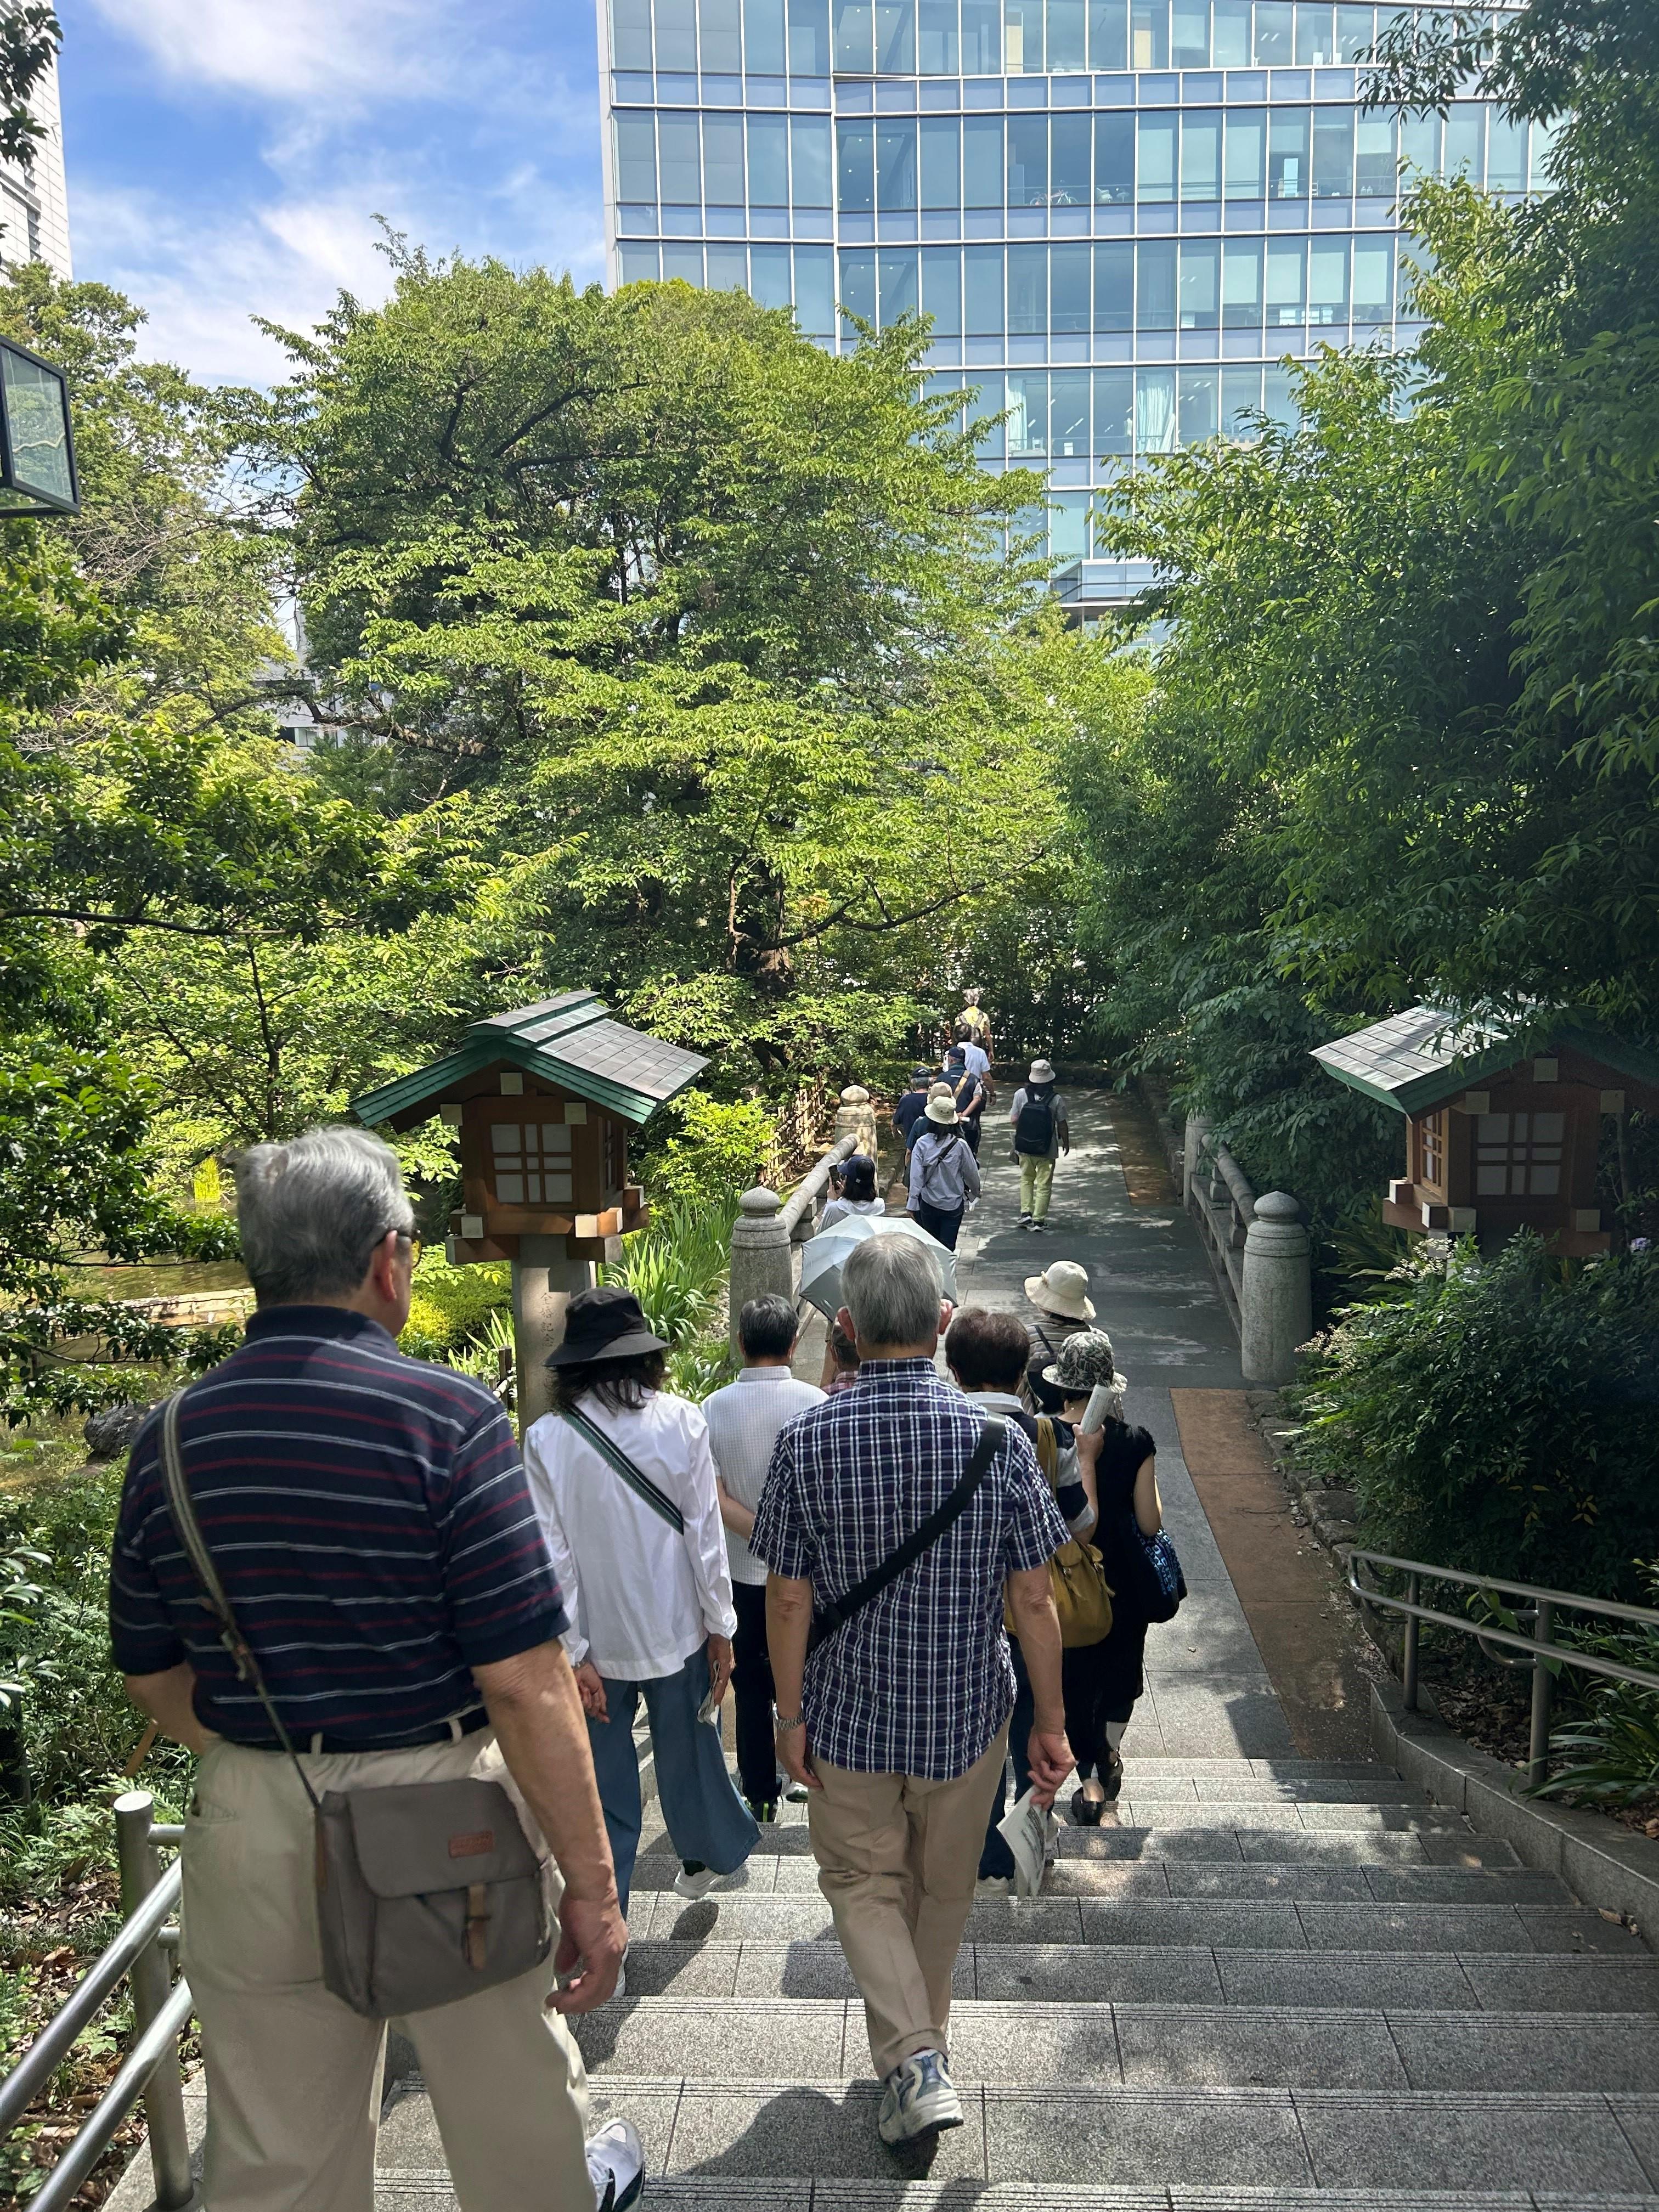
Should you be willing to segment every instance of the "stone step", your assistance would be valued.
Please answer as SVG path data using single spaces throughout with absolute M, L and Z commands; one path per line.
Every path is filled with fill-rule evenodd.
M 1216 2204 L 1214 2191 L 1243 2192 L 1265 2209 L 1277 2191 L 1341 2192 L 1373 2192 L 1398 2206 L 1404 2192 L 1438 2193 L 1468 2209 L 1504 2192 L 1553 2196 L 1563 2212 L 1601 2193 L 1651 2199 L 1659 2185 L 1659 2094 L 1650 2093 L 1270 2087 L 1100 2087 L 1066 2082 L 1045 2087 L 964 2087 L 965 2125 L 939 2138 L 930 2179 L 957 2188 L 1014 2174 L 1030 2185 L 1091 2185 L 1084 2202 L 1103 2201 L 1096 2192 L 1152 2191 L 1152 2203 Z M 769 2181 L 779 2209 L 807 2203 L 811 2179 L 893 2183 L 904 2172 L 875 2133 L 878 2087 L 872 2079 L 773 2075 L 765 2078 L 601 2075 L 594 2083 L 595 2118 L 625 2113 L 640 2128 L 652 2173 L 700 2176 L 712 2212 L 732 2203 L 727 2181 L 752 2175 Z M 413 2094 L 394 2103 L 382 2127 L 380 2162 L 386 2188 L 429 2198 L 444 2189 L 442 2149 L 425 2097 Z M 836 2212 L 847 2212 L 848 2193 L 836 2190 Z
M 1462 1813 L 1431 1804 L 1418 1792 L 1385 1800 L 1369 1797 L 1334 1802 L 1291 1796 L 1206 1799 L 1174 1795 L 1139 1799 L 1126 1791 L 1097 1826 L 1085 1826 L 1070 1819 L 1065 1803 L 1060 1811 L 1060 1834 L 1085 1837 L 1129 1832 L 1234 1830 L 1252 1832 L 1387 1833 L 1395 1832 L 1474 1832 Z M 762 1825 L 756 1854 L 793 1854 L 810 1848 L 805 1818 L 782 1818 Z M 655 1820 L 642 1832 L 641 1853 L 670 1850 L 666 1828 Z M 799 1808 L 786 1806 L 783 1814 L 796 1814 Z
M 1572 1909 L 1577 1900 L 1559 1877 L 1509 1863 L 1494 1866 L 1395 1864 L 1103 1860 L 1066 1857 L 1052 1863 L 1045 1878 L 1044 1894 L 1110 1898 L 1176 1898 L 1403 1904 L 1499 1903 Z M 817 1868 L 809 1856 L 757 1855 L 709 1894 L 713 1902 L 737 1894 L 818 1894 Z M 644 1893 L 671 1890 L 680 1863 L 665 1851 L 643 1856 L 636 1862 L 632 1885 L 637 1918 Z
M 1436 1809 L 1423 1815 L 1407 1808 L 1313 1808 L 1291 1806 L 1275 1809 L 1299 1815 L 1315 1810 L 1373 1814 L 1412 1811 L 1411 1821 L 1303 1822 L 1258 1826 L 1235 1817 L 1224 1824 L 1206 1820 L 1163 1821 L 1148 1826 L 1103 1824 L 1100 1827 L 1060 1826 L 1056 1846 L 1059 1857 L 1144 1862 L 1163 1860 L 1346 1863 L 1425 1863 L 1515 1866 L 1520 1863 L 1512 1846 L 1496 1838 L 1478 1835 L 1461 1815 Z M 810 1857 L 810 1838 L 804 1826 L 765 1831 L 750 1862 L 781 1856 Z M 671 1849 L 665 1832 L 646 1837 L 643 1848 L 651 1856 L 665 1856 Z M 1180 1809 L 1197 1814 L 1223 1809 L 1193 1806 Z
M 988 1947 L 1000 1943 L 1390 1952 L 1434 1954 L 1446 1951 L 1650 1955 L 1629 1929 L 1583 1910 L 1527 1904 L 1279 1901 L 1141 1896 L 1128 1899 L 1051 1893 L 1036 1899 L 976 1898 L 969 1911 L 966 1939 Z M 634 1893 L 629 1921 L 633 1940 L 796 1942 L 836 1940 L 830 1905 L 816 1891 L 779 1893 L 738 1888 L 690 1903 L 671 1890 Z
M 1638 2194 L 1589 2191 L 1322 2191 L 1316 2187 L 1102 2186 L 1085 2182 L 938 2184 L 930 2181 L 757 2177 L 691 2173 L 653 2174 L 648 2184 L 653 2212 L 960 2212 L 970 2196 L 973 2212 L 1659 2212 L 1659 2192 Z M 380 2212 L 459 2212 L 445 2172 L 404 2168 L 378 2172 L 376 2202 Z
M 1433 2011 L 1659 2012 L 1659 1960 L 1638 1945 L 1625 1955 L 1530 1952 L 1320 1951 L 1192 1945 L 969 1941 L 957 1959 L 954 1985 L 958 1998 L 1023 2003 L 1033 2010 L 1080 2002 L 1331 2008 L 1376 2008 Z M 841 1999 L 855 1994 L 852 1976 L 839 1946 L 830 1939 L 790 1941 L 753 1937 L 714 1942 L 636 1937 L 629 1954 L 628 2004 L 653 1997 Z
M 1237 2007 L 1083 2002 L 1038 2014 L 1024 2003 L 964 2000 L 952 2006 L 950 2063 L 957 2086 L 1036 2087 L 1244 2087 L 1479 2090 L 1500 2078 L 1509 2090 L 1643 2092 L 1659 2081 L 1659 2014 L 1443 2012 L 1427 2016 L 1405 2009 Z M 756 1996 L 739 2002 L 662 1999 L 641 2003 L 630 1997 L 578 2021 L 577 2036 L 592 2078 L 679 2074 L 688 2085 L 787 2071 L 811 2079 L 865 2079 L 872 2073 L 861 2005 L 855 2001 L 787 2001 Z

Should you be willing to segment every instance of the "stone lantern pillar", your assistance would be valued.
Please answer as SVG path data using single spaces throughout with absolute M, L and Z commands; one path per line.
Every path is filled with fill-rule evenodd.
M 877 1153 L 877 1133 L 875 1110 L 869 1091 L 855 1083 L 842 1090 L 833 1131 L 836 1139 L 850 1134 L 857 1139 L 856 1151 L 874 1158 Z
M 1275 1388 L 1295 1379 L 1297 1350 L 1312 1334 L 1310 1243 L 1297 1200 L 1286 1193 L 1272 1191 L 1255 1200 L 1255 1218 L 1246 1231 L 1242 1264 L 1241 1313 L 1241 1368 L 1246 1383 Z

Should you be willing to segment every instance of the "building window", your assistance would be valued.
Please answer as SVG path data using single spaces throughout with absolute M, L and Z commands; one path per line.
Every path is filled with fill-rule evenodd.
M 1476 1196 L 1559 1196 L 1567 1117 L 1560 1112 L 1547 1113 L 1486 1114 L 1477 1117 Z
M 1437 1190 L 1443 1190 L 1445 1187 L 1445 1117 L 1443 1110 L 1424 1116 L 1419 1125 L 1419 1179 L 1426 1185 Z

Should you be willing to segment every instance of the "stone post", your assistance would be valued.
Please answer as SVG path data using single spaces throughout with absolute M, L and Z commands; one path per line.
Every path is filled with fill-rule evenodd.
M 591 1261 L 569 1260 L 564 1236 L 525 1235 L 520 1238 L 520 1257 L 511 1266 L 518 1423 L 521 1437 L 532 1421 L 551 1409 L 550 1380 L 544 1362 L 562 1340 L 568 1301 L 578 1291 L 592 1286 L 595 1273 Z
M 868 1090 L 860 1085 L 852 1085 L 842 1090 L 833 1131 L 836 1139 L 849 1134 L 857 1137 L 857 1151 L 873 1158 L 877 1157 L 877 1132 L 875 1109 Z
M 1255 1200 L 1255 1218 L 1246 1232 L 1242 1264 L 1241 1309 L 1241 1368 L 1245 1382 L 1261 1387 L 1278 1387 L 1295 1378 L 1297 1349 L 1312 1334 L 1310 1243 L 1297 1200 L 1284 1192 L 1270 1192 Z
M 1183 1133 L 1183 1164 L 1181 1196 L 1184 1204 L 1188 1201 L 1199 1173 L 1203 1142 L 1209 1131 L 1209 1124 L 1203 1116 L 1192 1112 L 1185 1121 Z
M 738 1352 L 738 1322 L 743 1306 L 751 1299 L 775 1291 L 793 1302 L 794 1291 L 793 1252 L 789 1231 L 781 1219 L 781 1201 L 775 1191 L 758 1186 L 741 1194 L 740 1211 L 732 1233 L 732 1260 L 729 1291 L 729 1337 L 734 1357 Z

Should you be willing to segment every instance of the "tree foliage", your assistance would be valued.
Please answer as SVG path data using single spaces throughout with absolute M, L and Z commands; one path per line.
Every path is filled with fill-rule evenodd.
M 1422 242 L 1413 303 L 1426 328 L 1413 360 L 1327 353 L 1300 374 L 1301 426 L 1170 458 L 1139 475 L 1115 503 L 1120 545 L 1158 565 L 1146 708 L 1076 763 L 1072 781 L 1090 869 L 1085 927 L 1110 975 L 1103 1025 L 1223 1123 L 1248 1165 L 1328 1209 L 1381 1178 L 1399 1122 L 1336 1091 L 1305 1057 L 1310 1045 L 1424 997 L 1522 1020 L 1576 1006 L 1639 1037 L 1659 1034 L 1659 873 L 1653 777 L 1659 757 L 1655 454 L 1659 453 L 1659 326 L 1654 311 L 1659 188 L 1652 10 L 1598 0 L 1534 0 L 1511 16 L 1414 11 L 1385 40 L 1387 98 L 1422 107 L 1443 104 L 1469 75 L 1513 115 L 1557 120 L 1548 193 L 1521 207 L 1490 202 L 1462 182 L 1412 188 L 1407 219 Z

